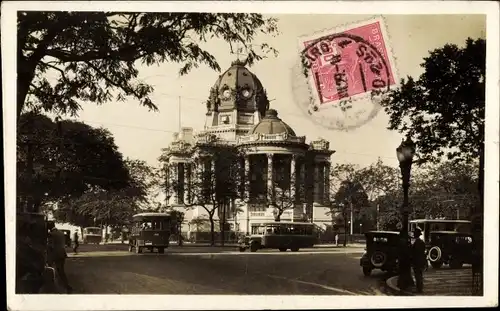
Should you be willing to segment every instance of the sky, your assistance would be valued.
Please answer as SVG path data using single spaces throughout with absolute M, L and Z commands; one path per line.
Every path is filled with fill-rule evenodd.
M 353 163 L 362 166 L 368 166 L 380 157 L 386 165 L 397 166 L 395 150 L 402 138 L 401 134 L 387 130 L 388 117 L 382 109 L 376 117 L 361 127 L 348 131 L 333 130 L 317 124 L 307 117 L 294 99 L 292 88 L 292 68 L 299 60 L 298 38 L 341 25 L 347 25 L 374 17 L 369 15 L 274 15 L 278 20 L 279 36 L 260 35 L 255 39 L 254 44 L 268 43 L 279 51 L 277 58 L 272 55 L 249 68 L 260 79 L 271 101 L 271 108 L 278 110 L 280 118 L 291 126 L 299 136 L 307 136 L 308 141 L 321 137 L 330 142 L 330 148 L 336 151 L 331 157 L 332 163 Z M 179 130 L 179 126 L 192 127 L 196 130 L 202 130 L 205 122 L 206 107 L 204 102 L 208 97 L 210 88 L 214 85 L 219 73 L 203 65 L 184 76 L 179 76 L 180 64 L 166 63 L 150 67 L 139 65 L 140 78 L 156 88 L 151 98 L 159 108 L 158 112 L 150 111 L 132 99 L 117 103 L 110 102 L 100 106 L 90 103 L 85 103 L 77 118 L 93 126 L 101 126 L 109 129 L 114 136 L 116 144 L 125 157 L 144 160 L 150 165 L 157 166 L 161 148 L 167 147 L 172 140 L 173 133 Z M 384 15 L 384 19 L 388 35 L 385 45 L 391 49 L 395 59 L 394 66 L 399 78 L 409 76 L 418 77 L 422 72 L 420 65 L 431 50 L 441 47 L 448 42 L 463 46 L 467 37 L 475 38 L 486 37 L 485 15 Z M 215 56 L 222 70 L 226 70 L 237 56 L 230 53 L 229 44 L 215 40 L 206 44 L 205 48 Z

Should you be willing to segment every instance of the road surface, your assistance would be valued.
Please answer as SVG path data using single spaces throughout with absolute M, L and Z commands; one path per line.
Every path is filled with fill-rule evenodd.
M 295 253 L 289 252 L 283 253 L 272 250 L 264 250 L 254 253 L 240 253 L 232 248 L 188 247 L 171 247 L 163 254 L 145 252 L 141 254 L 129 253 L 124 245 L 99 245 L 93 246 L 83 245 L 80 254 L 74 255 L 70 253 L 66 266 L 67 274 L 75 294 L 179 294 L 280 295 L 384 295 L 384 281 L 389 276 L 380 271 L 374 271 L 371 277 L 364 277 L 359 264 L 359 259 L 363 252 L 363 248 L 305 249 Z

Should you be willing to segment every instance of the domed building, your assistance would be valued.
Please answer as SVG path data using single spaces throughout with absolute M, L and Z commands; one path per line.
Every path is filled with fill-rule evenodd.
M 292 128 L 280 118 L 278 112 L 270 107 L 266 92 L 258 78 L 245 67 L 244 63 L 237 61 L 216 80 L 206 103 L 207 109 L 205 127 L 195 134 L 192 128 L 182 128 L 181 133 L 176 133 L 172 142 L 162 156 L 167 174 L 166 186 L 169 205 L 186 213 L 183 231 L 187 236 L 192 236 L 195 231 L 199 237 L 203 231 L 209 231 L 206 224 L 201 226 L 202 221 L 211 217 L 218 220 L 225 219 L 227 228 L 234 233 L 249 233 L 252 224 L 275 220 L 288 221 L 331 222 L 331 218 L 324 216 L 329 194 L 330 157 L 334 152 L 327 141 L 319 139 L 306 144 L 306 136 L 298 136 Z

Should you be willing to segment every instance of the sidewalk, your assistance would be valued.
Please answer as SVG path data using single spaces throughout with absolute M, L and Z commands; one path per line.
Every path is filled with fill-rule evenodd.
M 405 291 L 401 291 L 397 286 L 398 276 L 394 276 L 386 280 L 386 283 L 389 288 L 395 295 L 410 296 L 472 296 L 472 269 L 466 265 L 463 269 L 452 269 L 445 267 L 438 269 L 429 268 L 424 274 L 424 288 L 423 293 L 417 293 L 415 286 Z
M 182 247 L 210 247 L 210 243 L 198 243 L 184 242 Z M 317 244 L 312 247 L 314 248 L 343 248 L 343 244 L 336 245 L 332 243 L 327 244 Z M 231 242 L 225 243 L 224 246 L 220 245 L 220 242 L 217 241 L 213 247 L 231 247 L 235 248 L 238 247 L 238 243 Z M 123 243 L 118 240 L 116 241 L 110 241 L 101 243 L 104 245 L 118 245 L 122 244 L 124 245 L 128 245 L 128 240 Z M 362 243 L 350 243 L 345 247 L 352 248 L 364 248 L 366 244 Z M 177 246 L 177 242 L 170 242 L 170 246 Z

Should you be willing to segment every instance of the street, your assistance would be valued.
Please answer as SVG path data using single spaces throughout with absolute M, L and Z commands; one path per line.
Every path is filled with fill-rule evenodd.
M 209 247 L 180 247 L 174 246 L 168 249 L 165 254 L 152 253 L 136 254 L 127 252 L 125 245 L 82 245 L 82 252 L 77 255 L 70 254 L 65 268 L 75 294 L 179 294 L 282 295 L 384 295 L 384 281 L 388 276 L 380 271 L 374 271 L 371 277 L 364 277 L 359 266 L 359 259 L 363 251 L 363 248 L 353 248 L 305 249 L 295 253 L 290 252 L 282 253 L 272 250 L 263 250 L 256 253 L 240 253 L 233 248 Z

